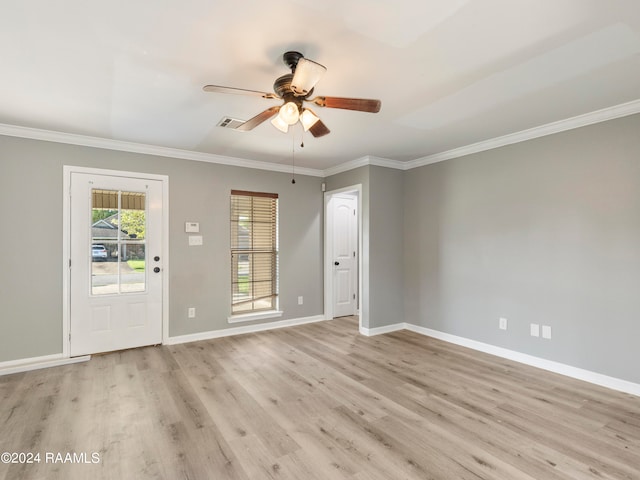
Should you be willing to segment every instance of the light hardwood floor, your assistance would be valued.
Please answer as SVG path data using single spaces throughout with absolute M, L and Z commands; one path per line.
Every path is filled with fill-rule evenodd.
M 0 464 L 0 479 L 283 479 L 308 480 L 481 479 L 528 480 L 595 479 L 640 479 L 640 399 L 405 331 L 368 338 L 358 334 L 357 319 L 347 318 L 315 324 L 174 346 L 142 348 L 93 357 L 91 362 L 0 377 L 0 452 L 40 452 L 40 464 Z M 51 463 L 75 452 L 77 461 L 91 462 L 96 451 L 99 463 Z

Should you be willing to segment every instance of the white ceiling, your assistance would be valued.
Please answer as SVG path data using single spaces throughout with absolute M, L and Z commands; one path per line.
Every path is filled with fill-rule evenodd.
M 0 123 L 289 165 L 294 145 L 297 166 L 323 170 L 367 155 L 405 162 L 640 99 L 640 0 L 292 0 L 270 1 L 160 0 L 3 0 L 0 18 Z M 380 114 L 323 108 L 314 108 L 332 134 L 320 138 L 304 135 L 305 148 L 299 149 L 301 129 L 285 136 L 267 122 L 246 133 L 215 126 L 225 116 L 246 120 L 279 101 L 202 92 L 202 85 L 213 84 L 271 92 L 273 80 L 289 71 L 280 58 L 286 50 L 296 50 L 329 68 L 315 89 L 318 95 L 377 98 L 383 102 Z

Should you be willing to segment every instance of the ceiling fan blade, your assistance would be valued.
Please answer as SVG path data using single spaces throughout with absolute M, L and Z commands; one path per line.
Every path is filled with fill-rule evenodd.
M 213 85 L 207 85 L 203 87 L 204 92 L 222 93 L 229 94 L 246 95 L 257 96 L 268 99 L 275 98 L 273 99 L 279 98 L 273 93 L 264 92 L 233 87 L 229 87 Z
M 319 96 L 309 100 L 319 106 L 331 108 L 335 108 L 375 113 L 379 112 L 381 107 L 381 101 L 376 99 L 364 99 L 339 97 Z
M 326 126 L 321 120 L 317 120 L 308 130 L 314 137 L 318 138 L 330 133 L 330 131 Z
M 280 106 L 274 106 L 260 113 L 259 114 L 236 127 L 235 130 L 243 131 L 247 131 L 251 130 L 259 125 L 265 121 L 268 120 L 274 116 L 279 113 Z

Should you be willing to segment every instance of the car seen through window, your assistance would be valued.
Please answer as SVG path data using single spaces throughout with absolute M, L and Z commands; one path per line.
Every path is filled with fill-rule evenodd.
M 95 261 L 106 261 L 108 257 L 108 254 L 106 249 L 103 245 L 95 244 L 93 245 L 92 246 L 92 259 Z

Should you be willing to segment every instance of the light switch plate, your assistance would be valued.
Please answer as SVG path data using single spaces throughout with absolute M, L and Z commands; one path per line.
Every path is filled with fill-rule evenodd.
M 199 246 L 203 245 L 203 237 L 199 235 L 190 235 L 189 238 L 189 246 Z
M 547 339 L 551 339 L 551 326 L 545 325 L 543 325 L 542 328 L 542 338 Z

